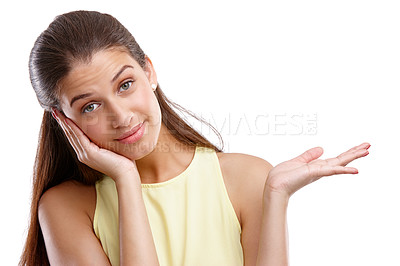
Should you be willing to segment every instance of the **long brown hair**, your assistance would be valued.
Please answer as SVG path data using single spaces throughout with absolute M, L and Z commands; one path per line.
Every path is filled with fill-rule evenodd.
M 92 11 L 75 11 L 58 16 L 37 39 L 31 52 L 29 62 L 30 79 L 40 104 L 44 109 L 44 113 L 39 136 L 37 152 L 34 165 L 33 178 L 33 186 L 30 221 L 28 235 L 19 265 L 49 265 L 43 237 L 38 220 L 38 204 L 41 197 L 46 190 L 67 180 L 75 180 L 87 185 L 93 185 L 103 175 L 80 162 L 75 153 L 58 124 L 51 116 L 51 107 L 61 110 L 58 98 L 58 82 L 70 72 L 72 63 L 76 61 L 90 62 L 92 55 L 96 52 L 113 47 L 120 47 L 125 48 L 141 67 L 145 67 L 145 54 L 129 31 L 117 20 L 110 15 Z M 209 147 L 220 153 L 223 149 L 223 142 L 221 136 L 216 129 L 184 108 L 168 99 L 158 85 L 155 93 L 162 113 L 162 122 L 177 140 L 187 145 Z M 174 109 L 185 113 L 204 123 L 212 129 L 218 137 L 222 148 L 215 146 L 178 115 Z

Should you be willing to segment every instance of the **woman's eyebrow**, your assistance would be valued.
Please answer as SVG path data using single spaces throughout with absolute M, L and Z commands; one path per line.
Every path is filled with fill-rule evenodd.
M 130 65 L 124 65 L 117 73 L 113 78 L 112 77 L 111 83 L 115 82 L 116 79 L 117 81 L 117 79 L 122 73 L 124 71 L 128 68 L 132 68 L 133 69 L 134 67 Z
M 72 107 L 72 105 L 75 101 L 85 98 L 92 96 L 92 93 L 86 93 L 84 94 L 78 95 L 73 97 L 70 103 L 70 107 Z

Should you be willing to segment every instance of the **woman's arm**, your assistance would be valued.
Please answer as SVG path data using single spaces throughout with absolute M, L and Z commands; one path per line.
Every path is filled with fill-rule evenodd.
M 118 194 L 119 212 L 119 218 L 120 260 L 120 265 L 159 265 L 154 243 L 149 223 L 142 196 L 140 177 L 134 162 L 122 156 L 105 149 L 100 148 L 89 140 L 87 137 L 73 121 L 67 118 L 56 110 L 53 114 L 63 129 L 69 141 L 73 147 L 80 161 L 92 168 L 105 174 L 110 177 L 115 181 Z
M 337 157 L 325 160 L 318 159 L 323 153 L 322 148 L 314 148 L 293 159 L 278 165 L 270 171 L 264 189 L 264 199 L 262 225 L 257 261 L 257 265 L 268 266 L 285 266 L 289 265 L 288 252 L 287 213 L 288 202 L 291 195 L 301 188 L 325 176 L 340 174 L 357 174 L 358 170 L 351 167 L 346 167 L 347 164 L 361 157 L 368 155 L 368 150 L 370 144 L 364 143 L 343 153 Z
M 269 191 L 265 193 L 265 200 L 264 204 L 259 246 L 259 252 L 257 258 L 257 265 L 261 266 L 280 266 L 289 265 L 288 241 L 287 220 L 287 207 L 289 198 Z
M 91 187 L 72 181 L 67 181 L 50 189 L 44 193 L 40 200 L 38 208 L 40 228 L 42 232 L 50 265 L 110 265 L 108 258 L 104 252 L 100 243 L 93 231 L 93 226 L 92 221 L 96 200 L 95 187 Z
M 118 194 L 119 216 L 120 253 L 120 265 L 158 265 L 158 260 L 152 234 L 142 195 L 140 178 L 132 178 L 132 174 L 125 177 L 127 178 L 121 177 L 117 179 L 116 186 Z

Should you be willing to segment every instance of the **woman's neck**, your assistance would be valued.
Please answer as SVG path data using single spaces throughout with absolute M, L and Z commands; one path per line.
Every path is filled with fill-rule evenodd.
M 163 124 L 161 127 L 159 138 L 156 146 L 154 150 L 143 158 L 135 161 L 143 184 L 157 183 L 164 182 L 173 178 L 183 172 L 188 167 L 192 160 L 195 152 L 195 147 L 186 145 L 174 138 Z

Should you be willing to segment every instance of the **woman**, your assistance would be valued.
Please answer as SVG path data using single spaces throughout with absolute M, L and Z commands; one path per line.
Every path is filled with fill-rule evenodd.
M 286 222 L 286 210 L 289 197 L 297 190 L 323 176 L 348 173 L 355 174 L 357 169 L 345 166 L 350 162 L 368 154 L 369 144 L 364 143 L 333 159 L 317 160 L 322 154 L 322 148 L 311 149 L 298 157 L 273 167 L 263 159 L 243 154 L 228 154 L 212 144 L 177 115 L 171 107 L 181 108 L 168 100 L 158 85 L 156 73 L 151 62 L 128 31 L 112 16 L 95 12 L 77 11 L 58 16 L 37 39 L 30 55 L 30 77 L 40 104 L 45 109 L 35 164 L 30 227 L 20 265 L 74 264 L 78 265 L 288 265 Z

